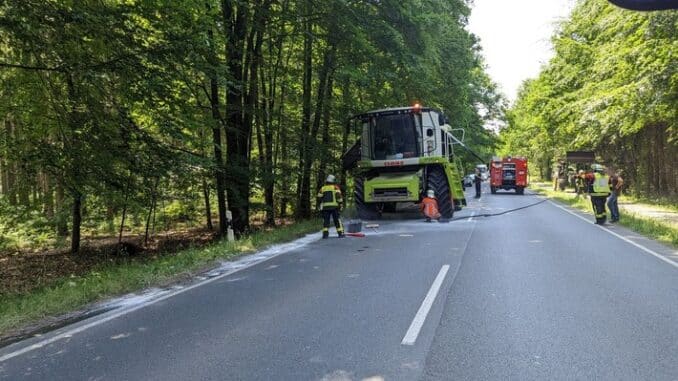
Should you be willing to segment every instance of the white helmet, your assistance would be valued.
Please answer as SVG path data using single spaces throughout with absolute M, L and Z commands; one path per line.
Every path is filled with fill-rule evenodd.
M 434 196 L 435 198 L 435 194 L 433 190 L 429 189 L 428 191 L 427 189 L 427 197 L 433 198 Z
M 327 176 L 326 181 L 328 183 L 335 183 L 336 179 L 334 175 L 331 174 Z
M 605 169 L 606 168 L 602 165 L 596 163 L 591 165 L 591 170 L 592 168 L 593 172 L 604 173 Z

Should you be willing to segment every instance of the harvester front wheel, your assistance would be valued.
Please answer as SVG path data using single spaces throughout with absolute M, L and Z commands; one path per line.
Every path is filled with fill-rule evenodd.
M 427 182 L 427 189 L 432 189 L 435 193 L 438 204 L 438 209 L 443 218 L 452 218 L 454 213 L 454 206 L 452 200 L 449 184 L 447 177 L 442 169 L 438 167 L 433 167 L 429 172 Z
M 367 220 L 379 219 L 380 214 L 376 204 L 369 204 L 365 203 L 364 198 L 364 179 L 356 176 L 354 184 L 354 196 L 355 204 L 359 218 Z

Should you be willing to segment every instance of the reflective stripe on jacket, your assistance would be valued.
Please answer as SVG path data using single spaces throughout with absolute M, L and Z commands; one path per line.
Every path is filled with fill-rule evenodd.
M 608 176 L 598 173 L 594 173 L 594 178 L 592 186 L 592 191 L 591 195 L 596 196 L 608 196 L 610 192 L 609 180 Z
M 338 208 L 339 204 L 343 202 L 342 196 L 340 188 L 336 185 L 332 184 L 327 184 L 322 187 L 319 192 L 317 196 L 321 202 L 320 210 L 324 210 L 334 209 Z

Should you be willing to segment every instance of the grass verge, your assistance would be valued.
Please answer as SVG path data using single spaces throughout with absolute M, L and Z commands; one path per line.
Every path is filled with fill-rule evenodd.
M 193 248 L 173 254 L 152 259 L 133 261 L 123 264 L 104 266 L 85 275 L 63 279 L 47 287 L 40 288 L 24 294 L 0 295 L 0 335 L 21 327 L 49 316 L 58 315 L 79 309 L 90 303 L 114 296 L 177 280 L 209 266 L 220 260 L 231 259 L 244 254 L 253 252 L 273 244 L 292 240 L 319 229 L 318 221 L 308 220 L 269 230 L 257 232 L 234 242 L 221 241 L 201 248 Z
M 651 218 L 642 216 L 624 211 L 622 211 L 620 220 L 617 224 L 624 226 L 647 237 L 651 238 L 669 245 L 674 248 L 678 248 L 678 228 L 672 224 Z M 543 186 L 536 185 L 531 185 L 530 189 L 541 194 L 586 212 L 591 213 L 592 208 L 590 199 L 570 193 L 566 193 L 555 191 Z

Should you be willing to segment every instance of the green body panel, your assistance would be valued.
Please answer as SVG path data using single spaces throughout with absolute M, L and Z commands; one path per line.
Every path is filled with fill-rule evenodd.
M 449 163 L 448 159 L 444 157 L 438 157 L 420 157 L 419 159 L 419 163 L 422 164 L 445 164 Z
M 449 184 L 450 190 L 455 206 L 459 206 L 466 205 L 466 202 L 463 188 L 461 182 L 462 180 L 461 173 L 459 170 L 460 166 L 456 162 L 448 163 L 444 165 L 445 170 Z
M 411 201 L 418 202 L 420 193 L 419 185 L 420 183 L 420 171 L 408 172 L 384 173 L 371 179 L 366 179 L 364 183 L 364 198 L 365 202 L 402 202 Z M 398 189 L 407 189 L 407 194 L 389 194 L 375 195 L 375 191 L 395 190 Z

